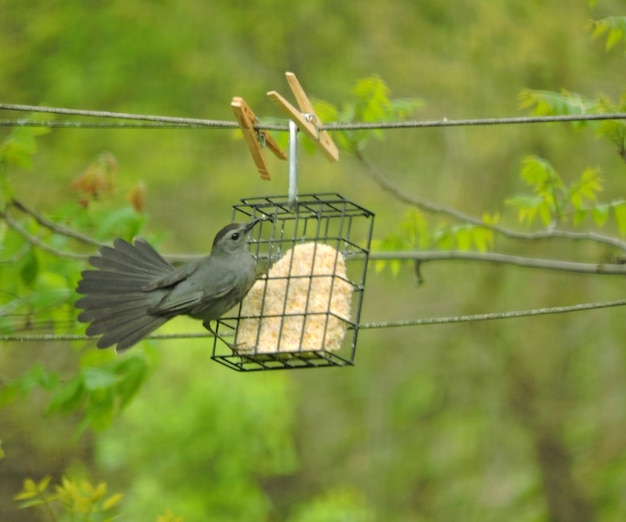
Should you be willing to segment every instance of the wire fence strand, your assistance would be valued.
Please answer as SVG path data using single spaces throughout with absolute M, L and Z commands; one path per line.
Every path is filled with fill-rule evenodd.
M 191 128 L 234 129 L 240 126 L 234 121 L 138 114 L 106 111 L 100 111 L 53 107 L 43 107 L 19 104 L 0 103 L 0 110 L 50 114 L 96 118 L 129 120 L 124 122 L 42 121 L 26 119 L 0 119 L 0 127 L 31 127 L 113 129 L 168 129 Z M 526 116 L 518 117 L 427 120 L 418 120 L 383 122 L 332 123 L 320 126 L 320 130 L 332 131 L 394 129 L 500 125 L 614 120 L 626 119 L 626 113 L 608 113 L 602 114 L 558 115 L 554 116 Z M 433 325 L 517 318 L 566 313 L 621 306 L 626 305 L 626 299 L 621 300 L 503 312 L 438 317 L 409 320 L 375 322 L 360 324 L 358 329 L 369 329 Z M 0 334 L 0 341 L 17 342 L 52 342 L 93 340 L 90 336 L 78 334 Z M 212 337 L 210 332 L 204 333 L 164 334 L 152 334 L 148 339 L 186 339 Z M 288 131 L 288 124 L 270 124 L 260 123 L 254 127 L 261 130 Z
M 412 320 L 390 321 L 366 323 L 359 326 L 360 329 L 371 329 L 395 327 L 404 327 L 459 323 L 518 318 L 567 313 L 623 306 L 626 306 L 626 299 L 614 300 L 616 301 L 584 303 L 573 305 L 548 307 L 524 310 L 464 315 L 456 316 L 448 316 L 418 319 Z
M 16 120 L 6 119 L 0 120 L 0 126 L 6 127 L 19 126 L 62 128 L 96 128 L 136 129 L 141 128 L 156 129 L 199 128 L 226 129 L 238 128 L 239 124 L 235 121 L 139 114 L 105 111 L 100 111 L 53 107 L 42 107 L 31 105 L 0 103 L 0 110 L 98 118 L 129 120 L 135 123 L 109 122 L 55 121 L 41 121 L 21 119 Z M 354 122 L 350 123 L 338 122 L 321 125 L 318 130 L 330 131 L 404 129 L 411 128 L 504 125 L 543 123 L 619 120 L 626 119 L 626 113 L 616 113 L 512 117 L 456 119 L 392 121 L 386 122 Z M 259 123 L 254 129 L 261 130 L 288 131 L 288 124 Z
M 358 324 L 358 329 L 374 329 L 396 327 L 409 327 L 473 322 L 528 317 L 576 312 L 617 307 L 626 305 L 626 299 L 612 301 L 583 303 L 572 305 L 538 308 L 533 309 L 454 316 L 444 316 L 411 320 L 387 321 Z M 86 341 L 95 340 L 96 337 L 80 334 L 1 334 L 0 341 L 11 342 L 52 342 L 75 341 Z M 154 334 L 145 338 L 152 340 L 172 340 L 206 338 L 213 338 L 214 334 L 208 332 L 165 334 Z

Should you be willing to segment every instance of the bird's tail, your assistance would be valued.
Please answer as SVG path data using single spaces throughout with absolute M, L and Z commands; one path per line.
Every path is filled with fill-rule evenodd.
M 172 272 L 175 268 L 161 257 L 151 245 L 139 237 L 133 245 L 121 239 L 116 239 L 113 247 L 102 247 L 99 256 L 91 256 L 88 261 L 98 270 L 87 270 L 82 272 L 82 278 L 77 287 L 77 292 L 86 295 L 77 301 L 76 307 L 84 310 L 78 316 L 78 321 L 91 323 L 86 331 L 88 335 L 102 335 L 97 344 L 98 348 L 104 348 L 117 344 L 117 352 L 128 349 L 168 320 L 169 317 L 150 315 L 148 310 L 161 293 L 146 291 L 151 282 Z

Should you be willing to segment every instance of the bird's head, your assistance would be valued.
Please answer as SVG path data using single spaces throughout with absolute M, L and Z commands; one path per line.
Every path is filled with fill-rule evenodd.
M 220 253 L 230 255 L 235 254 L 246 249 L 246 241 L 248 234 L 253 227 L 263 219 L 256 218 L 246 223 L 231 223 L 220 230 L 217 234 L 213 242 L 212 253 Z

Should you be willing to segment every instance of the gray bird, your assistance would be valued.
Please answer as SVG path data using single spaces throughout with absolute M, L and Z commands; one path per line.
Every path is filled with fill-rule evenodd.
M 178 315 L 186 315 L 202 320 L 205 327 L 212 332 L 209 321 L 216 320 L 242 300 L 254 284 L 256 276 L 256 264 L 246 245 L 248 233 L 262 219 L 258 218 L 246 223 L 232 223 L 220 230 L 214 240 L 211 254 L 177 269 L 169 263 L 144 239 L 137 238 L 133 245 L 121 239 L 115 239 L 113 247 L 101 247 L 100 256 L 89 257 L 90 264 L 99 270 L 84 270 L 76 292 L 86 295 L 76 302 L 76 307 L 84 310 L 78 316 L 78 321 L 91 323 L 87 329 L 87 335 L 102 335 L 97 344 L 100 349 L 117 344 L 117 352 L 128 349 L 170 319 Z

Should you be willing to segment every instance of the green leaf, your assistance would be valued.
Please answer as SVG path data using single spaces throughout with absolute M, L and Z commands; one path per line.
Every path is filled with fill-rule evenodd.
M 559 93 L 551 91 L 525 89 L 518 94 L 518 99 L 521 109 L 533 108 L 532 113 L 536 115 L 579 115 L 587 113 L 591 111 L 595 105 L 595 101 L 578 94 L 563 90 Z
M 480 252 L 486 252 L 492 249 L 494 245 L 494 234 L 492 230 L 482 227 L 474 227 L 472 231 L 472 240 L 476 248 Z
M 423 99 L 417 98 L 407 98 L 403 99 L 390 99 L 390 106 L 394 114 L 394 119 L 401 120 L 406 118 L 414 114 L 415 112 L 423 107 L 425 103 Z
M 417 98 L 401 99 L 389 99 L 390 89 L 380 77 L 374 75 L 365 78 L 359 79 L 352 90 L 353 100 L 343 105 L 340 110 L 330 103 L 318 100 L 314 103 L 317 113 L 323 122 L 364 122 L 397 121 L 407 117 L 423 106 L 423 101 Z M 379 129 L 368 129 L 336 132 L 333 137 L 340 148 L 351 153 L 364 149 L 368 141 L 373 138 L 380 140 L 384 139 L 384 132 Z
M 579 189 L 583 196 L 590 200 L 595 200 L 597 193 L 603 190 L 603 179 L 600 172 L 600 169 L 594 168 L 587 168 L 583 173 L 581 177 L 580 189 Z
M 573 225 L 576 227 L 580 226 L 585 220 L 588 214 L 588 211 L 584 209 L 578 209 L 574 211 L 572 221 Z
M 322 122 L 335 122 L 339 120 L 339 112 L 336 106 L 324 100 L 314 100 L 313 104 L 316 113 Z
M 546 160 L 537 156 L 528 156 L 522 162 L 521 177 L 528 185 L 534 189 L 535 193 L 541 196 L 547 193 L 551 193 L 553 189 L 562 187 L 563 183 L 553 166 Z
M 20 271 L 20 277 L 26 286 L 32 286 L 37 278 L 39 271 L 39 264 L 37 256 L 34 250 L 32 247 L 22 260 L 22 265 Z
M 149 368 L 145 358 L 136 356 L 123 359 L 119 359 L 115 366 L 115 370 L 118 377 L 118 383 L 117 388 L 119 404 L 121 409 L 125 408 L 141 387 L 147 377 Z
M 20 509 L 26 508 L 43 504 L 48 502 L 51 498 L 51 497 L 44 495 L 48 488 L 51 477 L 46 475 L 38 484 L 33 480 L 28 478 L 24 480 L 22 491 L 13 496 L 14 500 L 22 500 L 19 505 Z
M 0 146 L 0 161 L 9 165 L 25 168 L 30 167 L 32 162 L 31 158 L 36 153 L 37 149 L 35 137 L 50 133 L 50 128 L 36 127 L 25 127 L 16 126 L 12 130 L 7 139 Z
M 536 196 L 516 196 L 506 199 L 504 203 L 517 209 L 518 221 L 522 223 L 532 224 L 537 214 L 539 207 L 543 202 L 543 198 Z
M 39 498 L 30 498 L 32 499 L 25 500 L 19 503 L 18 508 L 21 509 L 26 509 L 32 507 L 39 506 L 46 503 L 45 499 Z M 20 500 L 18 499 L 16 498 L 16 500 Z
M 614 218 L 619 231 L 622 236 L 626 235 L 626 203 L 622 203 L 613 207 Z
M 102 505 L 102 510 L 105 511 L 109 510 L 118 505 L 121 501 L 123 497 L 124 496 L 120 493 L 116 493 L 105 500 Z
M 41 270 L 32 285 L 32 292 L 28 297 L 28 304 L 40 312 L 46 311 L 46 314 L 50 317 L 57 317 L 64 314 L 67 310 L 62 306 L 70 301 L 73 295 L 73 290 L 68 284 L 68 277 L 62 274 L 60 269 L 55 272 L 47 270 L 45 271 Z
M 377 519 L 374 511 L 368 504 L 365 498 L 361 494 L 351 490 L 335 489 L 329 492 L 314 498 L 301 505 L 299 509 L 295 510 L 294 515 L 289 518 L 289 522 L 337 522 L 341 521 L 354 522 L 372 522 Z
M 609 120 L 599 123 L 596 134 L 600 137 L 605 137 L 618 147 L 620 150 L 624 147 L 626 140 L 626 123 L 622 120 Z
M 117 411 L 115 399 L 115 391 L 111 388 L 95 389 L 90 395 L 85 414 L 89 425 L 96 430 L 101 430 L 110 426 L 114 418 Z
M 62 413 L 71 413 L 76 411 L 86 399 L 87 395 L 80 374 L 63 386 L 54 394 L 47 408 L 47 413 L 53 413 L 57 412 Z
M 42 387 L 49 390 L 54 388 L 58 382 L 58 377 L 55 373 L 50 373 L 40 364 L 35 364 L 19 380 L 20 389 L 23 394 L 27 394 L 38 386 Z
M 400 271 L 401 263 L 399 260 L 391 260 L 390 263 L 390 269 L 393 276 L 396 277 Z
M 456 230 L 454 234 L 458 250 L 466 251 L 470 250 L 472 245 L 472 235 L 471 230 L 467 227 L 463 227 Z
M 103 220 L 98 223 L 97 237 L 104 238 L 114 236 L 118 236 L 130 240 L 137 235 L 144 220 L 143 214 L 139 214 L 130 206 L 125 206 L 107 213 Z
M 82 381 L 86 390 L 91 391 L 109 388 L 115 385 L 118 379 L 118 376 L 107 368 L 101 367 L 88 367 L 81 370 Z
M 376 260 L 374 264 L 375 272 L 376 274 L 380 274 L 385 268 L 387 264 L 387 260 Z
M 454 248 L 454 238 L 450 230 L 442 229 L 443 230 L 438 230 L 433 234 L 433 238 L 438 248 L 442 250 L 448 250 Z
M 626 38 L 626 17 L 622 16 L 612 16 L 592 22 L 593 33 L 593 37 L 596 38 L 608 32 L 606 43 L 606 50 L 608 51 L 614 47 L 619 41 Z
M 554 217 L 552 211 L 553 210 L 551 205 L 544 201 L 539 205 L 538 209 L 541 220 L 544 226 L 548 227 L 553 223 Z
M 4 385 L 0 388 L 0 408 L 7 405 L 20 396 L 26 396 L 34 389 L 39 386 L 45 389 L 50 390 L 54 388 L 58 382 L 58 377 L 55 373 L 50 373 L 40 364 L 35 364 L 22 376 L 18 379 Z
M 596 225 L 599 227 L 603 226 L 607 220 L 609 215 L 610 205 L 605 204 L 603 205 L 598 205 L 592 208 L 592 217 Z
M 359 121 L 370 122 L 383 121 L 390 105 L 390 101 L 388 95 L 390 91 L 387 85 L 380 77 L 375 75 L 359 80 L 353 89 L 353 94 L 357 97 L 356 110 L 356 116 Z
M 406 212 L 403 220 L 400 225 L 400 229 L 401 233 L 397 236 L 398 240 L 394 248 L 390 248 L 390 250 L 407 249 L 424 249 L 430 247 L 431 239 L 427 220 L 422 212 L 416 209 L 412 209 Z

